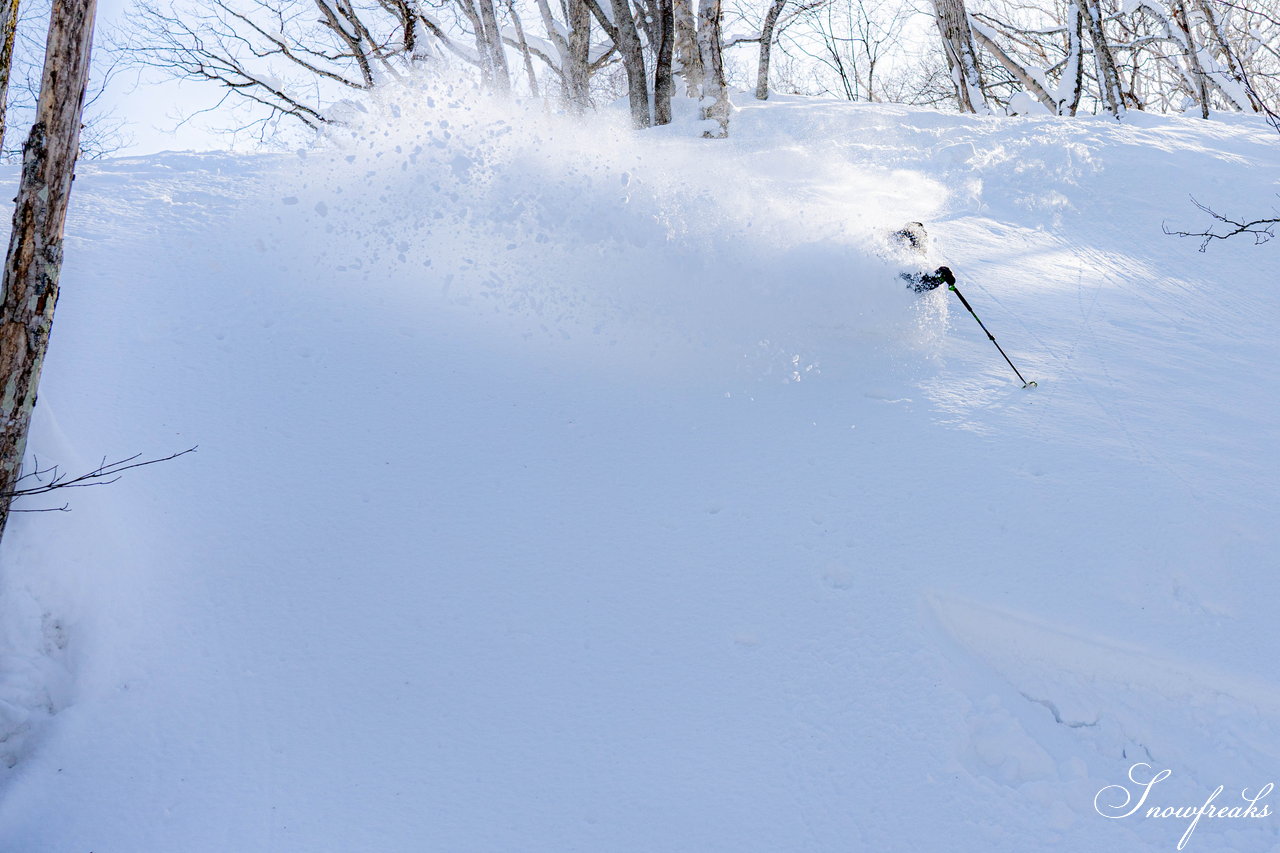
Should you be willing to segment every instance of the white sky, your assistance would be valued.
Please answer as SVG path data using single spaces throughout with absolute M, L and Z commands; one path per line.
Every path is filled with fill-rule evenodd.
M 199 118 L 177 128 L 182 116 L 211 105 L 217 98 L 217 91 L 209 84 L 166 82 L 140 80 L 135 72 L 128 71 L 118 76 L 104 97 L 105 102 L 114 108 L 117 115 L 128 123 L 124 133 L 134 141 L 118 153 L 122 156 L 147 154 L 167 150 L 200 150 L 229 147 L 229 138 L 206 131 Z M 128 25 L 127 10 L 132 0 L 99 0 L 98 25 L 104 32 L 108 27 Z

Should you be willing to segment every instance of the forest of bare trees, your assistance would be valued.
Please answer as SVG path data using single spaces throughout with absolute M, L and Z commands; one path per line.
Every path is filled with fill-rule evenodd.
M 935 0 L 922 7 L 887 0 L 360 0 L 137 0 L 128 28 L 117 35 L 118 47 L 134 64 L 219 88 L 226 127 L 269 139 L 288 127 L 315 130 L 341 120 L 345 107 L 385 83 L 418 73 L 460 75 L 493 92 L 543 100 L 556 109 L 579 113 L 624 97 L 637 128 L 671 122 L 673 99 L 695 99 L 709 137 L 728 134 L 731 88 L 746 89 L 762 100 L 776 92 L 929 105 L 982 114 L 1122 114 L 1131 109 L 1209 116 L 1214 110 L 1274 114 L 1280 101 L 1280 15 L 1267 0 Z

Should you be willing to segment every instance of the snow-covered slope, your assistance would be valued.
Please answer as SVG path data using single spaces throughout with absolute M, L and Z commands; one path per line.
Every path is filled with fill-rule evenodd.
M 198 453 L 74 496 L 74 512 L 19 516 L 5 539 L 0 711 L 6 737 L 0 836 L 10 851 L 885 851 L 1172 850 L 1190 820 L 1100 816 L 1094 797 L 1140 761 L 1173 773 L 1151 791 L 1151 805 L 1197 806 L 1222 784 L 1221 805 L 1274 780 L 1280 756 L 1280 632 L 1275 629 L 1278 508 L 1275 249 L 1235 242 L 1210 249 L 1163 235 L 1160 224 L 1198 225 L 1188 194 L 1232 212 L 1269 211 L 1280 176 L 1280 143 L 1262 123 L 1131 116 L 1127 122 L 965 118 L 912 109 L 796 99 L 742 104 L 727 143 L 690 138 L 688 125 L 639 136 L 441 96 L 388 131 L 378 115 L 334 152 L 265 157 L 172 154 L 82 167 L 63 288 L 32 449 L 72 469 L 140 451 L 156 456 L 199 443 Z M 931 265 L 949 263 L 973 305 L 1037 389 L 1025 391 L 953 296 L 908 294 L 885 234 L 912 218 L 931 225 Z M 1275 847 L 1280 818 L 1201 820 L 1187 849 L 1257 853 Z

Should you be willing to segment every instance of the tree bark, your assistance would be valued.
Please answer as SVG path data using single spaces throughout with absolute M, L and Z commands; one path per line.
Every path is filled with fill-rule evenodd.
M 1000 64 L 1022 84 L 1024 88 L 1040 101 L 1051 114 L 1058 114 L 1059 106 L 1057 102 L 1039 82 L 1015 59 L 1011 56 L 979 25 L 975 23 L 970 27 L 974 39 L 991 53 Z
M 473 0 L 457 0 L 457 5 L 462 11 L 472 29 L 474 37 L 476 57 L 480 68 L 482 85 L 490 90 L 494 89 L 494 79 L 493 58 L 484 24 Z
M 635 127 L 642 128 L 651 126 L 648 85 L 643 50 L 629 0 L 611 0 L 611 8 L 614 20 L 615 42 L 622 59 L 627 78 L 629 103 L 632 120 Z
M 768 86 L 772 42 L 777 21 L 789 0 L 774 0 L 767 12 L 761 29 L 756 91 L 754 96 L 760 100 L 767 100 L 769 91 Z
M 701 89 L 701 110 L 703 119 L 715 121 L 719 128 L 704 131 L 703 136 L 707 138 L 724 138 L 728 136 L 728 126 L 731 107 L 728 97 L 723 64 L 721 30 L 721 0 L 699 0 L 698 17 L 698 44 L 703 73 Z
M 1242 110 L 1247 108 L 1254 112 L 1263 112 L 1263 105 L 1249 81 L 1243 66 L 1235 50 L 1225 35 L 1209 0 L 1196 0 L 1197 7 L 1203 16 L 1210 33 L 1217 45 L 1228 73 L 1243 89 L 1247 104 L 1237 104 Z M 1234 102 L 1239 101 L 1235 96 L 1227 95 Z
M 505 54 L 505 50 L 498 24 L 493 0 L 477 0 L 479 16 L 485 31 L 485 40 L 488 49 L 494 92 L 505 95 L 510 93 L 510 76 Z
M 1102 11 L 1095 0 L 1078 0 L 1083 20 L 1088 27 L 1093 48 L 1097 78 L 1101 91 L 1102 99 L 1110 113 L 1118 119 L 1126 112 L 1123 92 L 1110 44 L 1107 39 L 1103 25 Z
M 590 77 L 589 61 L 591 20 L 589 9 L 585 0 L 567 0 L 567 14 L 569 30 L 567 42 L 568 49 L 567 66 L 564 70 L 566 97 L 571 112 L 575 114 L 583 114 L 590 105 L 589 81 Z
M 560 3 L 567 24 L 563 28 L 555 18 L 547 0 L 535 0 L 547 38 L 555 48 L 559 61 L 558 73 L 562 107 L 571 114 L 581 115 L 588 105 L 590 12 L 583 0 L 572 0 Z
M 0 0 L 0 62 L 0 147 L 2 144 L 6 129 L 7 108 L 7 97 L 12 71 L 12 60 L 20 0 Z
M 1199 104 L 1202 118 L 1209 119 L 1209 97 L 1207 75 L 1200 61 L 1198 46 L 1195 37 L 1193 24 L 1183 0 L 1173 0 L 1172 9 L 1175 22 L 1181 30 L 1185 41 L 1185 59 L 1189 75 L 1194 84 L 1194 95 Z
M 1083 19 L 1080 4 L 1084 0 L 1071 0 L 1068 7 L 1067 26 L 1067 60 L 1059 90 L 1059 106 L 1057 111 L 1059 115 L 1077 116 L 1083 92 Z
M 531 96 L 536 99 L 540 97 L 539 87 L 530 51 L 521 20 L 515 7 L 514 0 L 507 0 L 508 11 L 517 36 L 517 41 L 522 56 L 525 69 L 529 82 Z
M 697 26 L 692 4 L 695 0 L 673 0 L 673 14 L 675 22 L 674 45 L 674 56 L 677 73 L 685 81 L 685 97 L 697 98 L 700 94 L 703 72 L 697 37 Z
M 955 87 L 960 111 L 971 113 L 990 113 L 983 92 L 976 51 L 969 25 L 969 19 L 963 0 L 933 0 L 935 18 Z
M 8 519 L 10 502 L 24 458 L 29 427 L 57 300 L 63 253 L 63 233 L 77 156 L 97 0 L 53 0 L 40 95 L 34 122 L 24 148 L 22 173 L 13 220 L 11 239 L 2 281 L 0 309 L 0 435 L 0 536 Z
M 674 42 L 674 19 L 673 0 L 656 0 L 657 18 L 656 30 L 658 38 L 654 78 L 654 124 L 659 125 L 669 124 L 672 119 L 672 110 L 671 103 L 674 90 L 673 64 Z

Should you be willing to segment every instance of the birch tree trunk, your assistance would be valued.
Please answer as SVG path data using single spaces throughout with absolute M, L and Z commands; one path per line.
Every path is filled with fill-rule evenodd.
M 1059 104 L 1034 75 L 1001 47 L 992 34 L 987 33 L 981 25 L 971 22 L 971 32 L 976 42 L 980 44 L 1011 74 L 1021 83 L 1026 91 L 1030 93 L 1052 114 L 1059 114 Z
M 615 42 L 621 55 L 627 79 L 629 103 L 632 120 L 635 127 L 642 128 L 651 126 L 648 85 L 643 49 L 629 0 L 611 0 L 615 31 Z
M 15 488 L 25 454 L 28 432 L 57 299 L 63 252 L 63 232 L 77 156 L 94 23 L 96 0 L 53 0 L 40 95 L 34 123 L 24 147 L 22 173 L 14 214 L 11 239 L 2 281 L 0 309 L 0 380 L 4 387 L 0 403 L 0 536 L 9 515 L 10 495 Z
M 540 97 L 539 87 L 528 42 L 525 35 L 522 22 L 516 10 L 514 0 L 507 0 L 507 6 L 517 38 L 517 42 L 523 59 L 524 66 L 529 83 L 531 96 L 536 99 Z
M 673 0 L 673 12 L 675 25 L 674 40 L 674 55 L 677 74 L 685 81 L 685 96 L 695 98 L 700 96 L 703 72 L 697 36 L 697 26 L 692 4 L 694 0 Z
M 774 33 L 778 19 L 785 7 L 788 0 L 773 0 L 762 25 L 760 37 L 760 47 L 755 97 L 760 100 L 768 100 L 768 85 L 771 51 Z
M 717 122 L 717 128 L 704 131 L 704 138 L 727 138 L 730 108 L 723 64 L 721 36 L 721 0 L 699 0 L 698 17 L 698 44 L 703 73 L 701 89 L 701 110 L 703 119 Z
M 479 15 L 484 27 L 486 44 L 488 51 L 494 91 L 504 95 L 510 93 L 510 76 L 505 54 L 505 50 L 498 24 L 493 0 L 477 0 Z
M 581 115 L 589 105 L 589 67 L 590 11 L 585 0 L 569 0 L 560 4 L 567 24 L 563 28 L 555 18 L 547 0 L 537 0 L 536 4 L 548 39 L 555 48 L 559 61 L 558 73 L 562 105 L 570 114 Z
M 960 110 L 964 112 L 986 114 L 990 112 L 985 100 L 977 57 L 964 0 L 933 0 L 935 18 L 954 83 Z
M 1247 108 L 1253 112 L 1263 112 L 1263 105 L 1249 81 L 1235 49 L 1225 35 L 1209 0 L 1196 0 L 1196 5 L 1203 17 L 1211 35 L 1219 50 L 1227 71 L 1243 91 L 1243 98 L 1229 94 L 1230 99 L 1243 110 Z M 1242 99 L 1247 103 L 1239 103 Z
M 1097 0 L 1078 0 L 1083 20 L 1088 28 L 1093 48 L 1097 78 L 1101 92 L 1102 99 L 1110 113 L 1118 119 L 1125 114 L 1125 103 L 1119 77 L 1111 48 L 1104 31 L 1101 8 L 1097 4 Z
M 674 17 L 673 0 L 656 0 L 658 45 L 656 53 L 654 79 L 654 124 L 659 125 L 669 124 L 672 119 L 672 110 L 671 103 L 674 90 L 673 63 L 674 41 Z
M 1194 85 L 1194 95 L 1199 104 L 1202 118 L 1209 119 L 1209 99 L 1207 75 L 1200 61 L 1199 50 L 1195 36 L 1193 23 L 1183 0 L 1173 0 L 1172 9 L 1175 22 L 1181 30 L 1185 45 L 1185 60 L 1189 76 Z
M 567 20 L 569 31 L 567 39 L 567 56 L 564 71 L 566 98 L 571 112 L 580 115 L 590 107 L 589 81 L 590 77 L 589 63 L 591 20 L 589 8 L 585 0 L 567 0 L 566 7 Z
M 1067 59 L 1058 93 L 1059 99 L 1058 115 L 1076 116 L 1083 93 L 1083 18 L 1080 7 L 1081 0 L 1071 0 L 1067 12 Z
M 12 69 L 12 60 L 20 0 L 0 0 L 0 62 L 0 145 L 2 145 L 6 129 L 7 105 L 7 97 Z
M 485 25 L 473 0 L 457 0 L 456 4 L 462 11 L 471 26 L 474 36 L 476 55 L 481 72 L 482 85 L 490 90 L 495 89 L 493 59 L 488 37 L 485 31 Z

